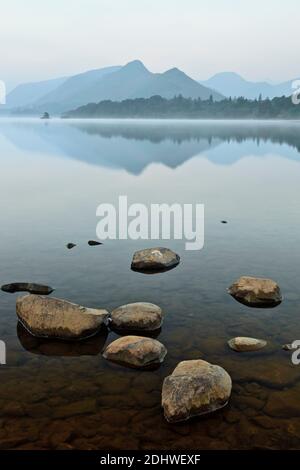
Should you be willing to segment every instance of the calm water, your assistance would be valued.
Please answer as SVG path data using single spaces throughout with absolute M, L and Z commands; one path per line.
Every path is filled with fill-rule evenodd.
M 55 295 L 87 306 L 111 309 L 124 303 L 146 301 L 157 303 L 165 312 L 165 322 L 157 338 L 169 348 L 166 360 L 159 370 L 142 372 L 107 363 L 101 356 L 102 348 L 118 336 L 108 331 L 79 345 L 37 340 L 24 331 L 17 321 L 15 310 L 16 295 L 0 292 L 0 338 L 7 343 L 7 366 L 0 366 L 0 448 L 119 449 L 161 449 L 300 448 L 300 366 L 292 366 L 290 353 L 282 350 L 280 345 L 300 338 L 300 192 L 300 123 L 211 122 L 183 121 L 80 121 L 0 120 L 0 211 L 1 217 L 0 282 L 29 281 L 49 284 L 56 289 Z M 200 252 L 187 252 L 182 241 L 160 242 L 181 254 L 181 264 L 174 270 L 158 275 L 147 276 L 130 270 L 131 256 L 136 249 L 159 244 L 142 241 L 107 241 L 102 247 L 88 247 L 87 240 L 96 237 L 96 207 L 102 202 L 115 202 L 121 194 L 127 194 L 129 202 L 154 203 L 205 203 L 205 248 Z M 233 378 L 233 392 L 230 404 L 218 413 L 175 425 L 165 423 L 160 405 L 162 382 L 180 360 L 201 358 L 225 367 Z M 251 309 L 235 302 L 225 291 L 240 274 L 273 277 L 281 286 L 285 299 L 279 307 L 269 310 Z M 228 349 L 226 341 L 236 335 L 252 336 L 266 339 L 270 343 L 264 351 L 239 355 Z M 65 247 L 68 241 L 79 245 L 69 252 Z M 219 222 L 224 219 L 229 220 L 226 226 Z

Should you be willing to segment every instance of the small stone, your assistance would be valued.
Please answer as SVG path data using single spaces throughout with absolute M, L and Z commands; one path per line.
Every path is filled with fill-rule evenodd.
M 294 347 L 293 343 L 289 344 L 286 344 L 282 345 L 282 349 L 286 351 L 293 351 L 299 348 L 295 346 Z
M 270 279 L 242 276 L 234 283 L 231 286 L 228 290 L 229 294 L 242 304 L 253 307 L 264 308 L 270 308 L 279 305 L 282 301 L 282 297 L 280 289 L 277 283 Z
M 17 299 L 16 306 L 16 310 L 19 320 L 28 331 L 34 336 L 41 337 L 64 339 L 83 339 L 95 335 L 104 326 L 108 324 L 109 313 L 105 310 L 88 308 L 63 300 L 55 298 L 47 298 L 36 295 L 25 295 Z
M 15 282 L 17 283 L 12 283 L 4 285 L 1 288 L 2 291 L 9 293 L 24 292 L 28 292 L 32 294 L 44 295 L 48 295 L 54 291 L 54 289 L 48 286 L 32 283 L 25 283 Z
M 112 311 L 111 316 L 111 326 L 116 329 L 139 331 L 139 330 L 148 331 L 159 329 L 162 325 L 163 317 L 161 308 L 154 304 L 143 302 L 139 302 L 121 306 Z
M 171 375 L 165 378 L 162 390 L 162 405 L 164 409 L 164 414 L 167 421 L 172 422 L 184 421 L 192 417 L 201 415 L 213 412 L 223 407 L 227 404 L 231 394 L 232 382 L 228 373 L 221 367 L 217 365 L 213 365 L 203 360 L 190 360 L 179 363 Z
M 179 255 L 175 253 L 171 250 L 167 248 L 159 247 L 157 248 L 151 248 L 138 251 L 134 253 L 131 265 L 131 269 L 137 271 L 146 272 L 157 272 L 169 270 L 173 268 L 179 264 L 180 260 Z
M 77 246 L 77 245 L 73 243 L 68 243 L 66 246 L 68 250 L 69 248 L 69 250 Z
M 263 340 L 253 338 L 245 337 L 237 337 L 229 340 L 228 343 L 229 347 L 235 351 L 240 352 L 244 352 L 255 351 L 259 350 L 263 348 L 267 345 L 267 342 Z
M 103 243 L 98 241 L 90 240 L 88 242 L 89 247 L 90 246 L 95 246 L 102 245 Z
M 103 357 L 108 360 L 124 365 L 135 368 L 150 368 L 158 365 L 162 363 L 167 353 L 167 350 L 163 344 L 158 341 L 151 338 L 136 336 L 124 336 L 114 341 L 108 345 L 103 354 Z

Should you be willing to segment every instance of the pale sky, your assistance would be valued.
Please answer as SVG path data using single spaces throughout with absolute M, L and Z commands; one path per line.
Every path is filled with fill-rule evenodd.
M 161 72 L 176 66 L 196 79 L 205 79 L 218 72 L 225 71 L 234 71 L 251 80 L 266 80 L 281 81 L 300 77 L 299 0 L 67 0 L 0 0 L 0 79 L 5 81 L 9 89 L 20 82 L 35 81 L 78 73 L 87 70 L 112 65 L 121 65 L 138 58 L 152 71 Z

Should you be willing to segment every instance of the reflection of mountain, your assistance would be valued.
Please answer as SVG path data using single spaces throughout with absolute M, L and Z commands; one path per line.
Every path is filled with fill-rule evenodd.
M 231 164 L 248 155 L 278 154 L 291 159 L 300 160 L 300 139 L 298 123 L 270 122 L 249 122 L 171 121 L 52 121 L 45 124 L 39 121 L 31 120 L 11 121 L 7 120 L 2 122 L 0 130 L 6 137 L 18 147 L 28 151 L 67 157 L 95 165 L 117 168 L 123 168 L 130 173 L 139 174 L 151 163 L 160 163 L 170 167 L 175 168 L 191 158 L 202 154 L 216 164 Z

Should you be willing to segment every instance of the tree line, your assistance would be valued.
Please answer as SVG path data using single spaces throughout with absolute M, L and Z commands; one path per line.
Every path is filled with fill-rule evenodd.
M 255 100 L 251 100 L 241 97 L 234 99 L 229 98 L 218 101 L 214 101 L 212 96 L 207 100 L 185 98 L 180 95 L 170 99 L 166 99 L 159 96 L 153 96 L 148 98 L 127 99 L 119 102 L 107 100 L 96 103 L 91 103 L 68 112 L 63 117 L 67 118 L 71 117 L 86 118 L 157 118 L 222 119 L 300 119 L 300 105 L 293 104 L 291 97 L 278 97 L 271 99 L 263 99 L 260 97 Z

